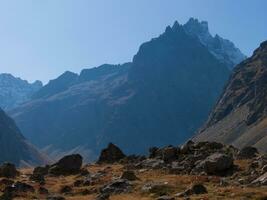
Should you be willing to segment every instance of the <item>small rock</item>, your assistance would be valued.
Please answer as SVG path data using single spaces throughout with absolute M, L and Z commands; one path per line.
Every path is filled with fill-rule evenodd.
M 196 195 L 200 194 L 204 194 L 207 193 L 207 190 L 205 186 L 201 184 L 195 184 L 191 186 L 192 187 L 188 189 L 184 192 L 176 194 L 175 196 L 180 197 L 188 196 L 196 194 Z
M 157 195 L 160 196 L 168 195 L 169 193 L 173 191 L 173 187 L 168 184 L 167 182 L 163 183 L 158 183 L 150 182 L 152 183 L 147 183 L 143 186 L 141 190 L 144 192 L 152 193 Z
M 106 193 L 102 194 L 101 194 L 96 197 L 96 200 L 109 200 L 110 195 Z
M 109 184 L 106 185 L 101 188 L 100 190 L 102 194 L 110 194 L 108 195 L 115 194 L 126 193 L 130 191 L 132 187 L 130 183 L 127 180 L 123 179 L 117 179 L 119 180 L 115 180 Z
M 68 186 L 62 186 L 59 192 L 62 194 L 67 194 L 71 193 L 72 189 L 72 187 Z
M 47 165 L 44 167 L 39 166 L 34 168 L 33 173 L 33 174 L 37 174 L 42 175 L 44 176 L 48 174 L 49 166 Z
M 161 196 L 156 199 L 158 200 L 175 200 L 175 198 L 173 197 L 168 196 L 164 195 L 166 196 Z
M 48 195 L 49 193 L 49 192 L 46 188 L 42 187 L 41 186 L 38 190 L 39 194 L 44 195 Z
M 82 176 L 86 176 L 90 174 L 90 173 L 86 168 L 82 168 L 80 171 L 80 175 Z
M 45 183 L 45 179 L 43 175 L 41 174 L 34 173 L 36 174 L 32 174 L 29 178 L 30 181 L 32 181 L 40 183 L 42 185 L 46 184 Z
M 134 171 L 124 171 L 122 175 L 121 174 L 121 179 L 125 179 L 129 181 L 133 181 L 138 180 L 138 179 L 135 174 Z
M 61 196 L 55 195 L 56 196 L 51 196 L 47 197 L 47 199 L 45 200 L 65 200 L 65 198 Z
M 140 164 L 142 168 L 155 169 L 159 169 L 164 167 L 165 165 L 164 161 L 159 159 L 147 159 L 143 161 L 140 163 Z
M 257 148 L 249 146 L 243 148 L 238 152 L 237 157 L 239 159 L 251 159 L 256 157 L 258 153 L 258 152 Z
M 11 187 L 14 187 L 15 191 L 18 192 L 32 192 L 33 194 L 34 190 L 33 186 L 30 185 L 22 182 L 17 181 L 19 182 L 17 182 Z
M 84 181 L 82 180 L 76 180 L 73 184 L 74 187 L 81 187 L 82 186 Z

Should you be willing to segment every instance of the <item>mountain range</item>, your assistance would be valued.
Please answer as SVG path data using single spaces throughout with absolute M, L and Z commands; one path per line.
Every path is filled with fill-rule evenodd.
M 121 146 L 128 153 L 144 153 L 149 146 L 158 146 L 182 143 L 192 136 L 205 120 L 220 94 L 227 80 L 234 65 L 245 57 L 232 43 L 218 36 L 213 37 L 209 32 L 207 22 L 200 22 L 195 19 L 191 19 L 184 25 L 180 25 L 176 21 L 172 27 L 168 26 L 163 34 L 141 45 L 140 49 L 131 62 L 120 65 L 105 64 L 95 68 L 85 69 L 79 74 L 66 72 L 40 89 L 33 95 L 31 100 L 9 111 L 26 137 L 36 145 L 44 149 L 49 153 L 55 156 L 61 152 L 79 152 L 91 160 L 108 142 L 113 142 Z
M 32 84 L 28 83 L 28 81 L 17 78 L 10 74 L 3 73 L 1 74 L 0 75 L 0 106 L 1 108 L 6 110 L 11 109 L 25 102 L 31 98 L 31 96 L 43 86 L 41 81 L 36 81 Z
M 267 144 L 267 137 L 266 133 L 267 127 L 267 90 L 266 92 L 267 84 L 267 41 L 264 41 L 257 50 L 256 49 L 251 57 L 242 62 L 235 68 L 227 85 L 217 104 L 210 115 L 209 119 L 195 138 L 195 140 L 200 141 L 207 140 L 224 142 L 225 143 L 240 147 L 250 146 L 254 146 L 263 152 L 267 151 L 266 142 Z

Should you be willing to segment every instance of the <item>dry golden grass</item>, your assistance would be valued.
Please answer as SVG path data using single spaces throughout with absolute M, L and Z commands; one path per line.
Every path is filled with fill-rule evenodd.
M 170 195 L 173 195 L 177 193 L 182 192 L 194 183 L 201 183 L 207 187 L 208 194 L 200 195 L 192 195 L 189 199 L 204 199 L 202 200 L 219 199 L 225 200 L 232 199 L 243 200 L 247 199 L 262 200 L 267 199 L 267 187 L 246 187 L 231 185 L 226 187 L 220 186 L 220 177 L 197 176 L 179 175 L 172 175 L 163 170 L 150 170 L 142 172 L 137 170 L 136 174 L 140 180 L 133 182 L 134 189 L 131 193 L 111 196 L 110 200 L 150 200 L 154 199 L 158 196 L 158 192 L 152 193 L 147 193 L 141 192 L 141 188 L 145 183 L 152 182 L 164 183 L 169 186 L 163 191 Z M 82 195 L 81 192 L 87 190 L 97 189 L 103 185 L 111 181 L 114 176 L 119 177 L 123 170 L 123 165 L 91 165 L 87 167 L 89 171 L 94 173 L 100 170 L 105 170 L 108 175 L 103 178 L 93 186 L 73 187 L 72 194 L 66 195 L 62 195 L 68 200 L 94 200 L 97 194 L 95 193 L 88 195 Z M 48 189 L 51 194 L 59 194 L 60 187 L 68 185 L 72 186 L 75 180 L 80 178 L 76 176 L 67 176 L 65 177 L 46 177 L 46 183 L 44 187 Z M 39 185 L 28 180 L 28 175 L 33 171 L 30 169 L 21 169 L 22 175 L 16 179 L 28 183 L 35 187 L 36 191 L 34 194 L 25 194 L 21 197 L 15 199 L 19 200 L 38 199 L 45 199 L 45 196 L 39 195 L 38 190 Z M 248 161 L 235 161 L 241 170 L 246 170 L 248 165 Z

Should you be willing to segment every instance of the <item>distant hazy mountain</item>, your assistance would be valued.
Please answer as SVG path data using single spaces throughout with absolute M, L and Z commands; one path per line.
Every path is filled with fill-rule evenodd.
M 210 117 L 206 124 L 200 132 L 195 138 L 197 140 L 213 140 L 232 144 L 238 147 L 243 147 L 249 145 L 253 145 L 262 151 L 267 152 L 267 136 L 266 132 L 267 128 L 267 41 L 264 41 L 256 51 L 255 49 L 253 56 L 239 64 L 235 69 L 226 87 L 224 92 L 210 116 Z
M 189 33 L 185 26 L 175 23 L 173 27 L 168 26 L 163 34 L 141 45 L 140 49 L 134 57 L 132 62 L 121 65 L 105 65 L 95 68 L 83 70 L 80 75 L 69 72 L 65 73 L 56 79 L 51 81 L 34 95 L 33 100 L 22 105 L 10 112 L 26 136 L 37 145 L 41 147 L 50 146 L 45 149 L 51 152 L 55 149 L 66 152 L 72 150 L 82 151 L 93 155 L 110 142 L 116 143 L 128 153 L 136 153 L 145 152 L 148 147 L 182 143 L 192 135 L 200 125 L 204 122 L 222 90 L 230 72 L 227 65 L 196 37 Z
M 26 101 L 30 99 L 31 95 L 37 91 L 42 87 L 42 82 L 38 81 L 35 82 L 31 84 L 26 81 L 19 78 L 16 78 L 10 74 L 8 74 L 2 73 L 4 74 L 0 74 L 0 107 L 4 109 L 9 109 L 13 108 Z
M 11 162 L 17 165 L 23 165 L 21 166 L 30 165 L 38 165 L 46 163 L 48 161 L 46 157 L 43 155 L 32 145 L 23 137 L 20 131 L 17 127 L 15 123 L 11 118 L 6 115 L 4 111 L 0 109 L 0 159 L 0 163 L 7 162 Z
M 208 26 L 208 22 L 204 21 L 200 22 L 196 19 L 192 18 L 184 25 L 184 28 L 187 32 L 188 33 L 199 38 L 199 39 L 203 45 L 207 46 L 207 47 L 212 54 L 219 60 L 225 64 L 231 69 L 245 59 L 246 57 L 231 41 L 221 38 L 220 36 L 216 34 L 214 38 L 211 34 L 210 34 Z

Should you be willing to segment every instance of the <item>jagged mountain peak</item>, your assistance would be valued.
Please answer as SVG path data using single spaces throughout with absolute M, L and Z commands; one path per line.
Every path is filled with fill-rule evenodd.
M 191 17 L 185 25 L 184 23 L 184 27 L 190 28 L 191 30 L 191 31 L 195 32 L 204 33 L 210 35 L 208 23 L 207 21 L 199 21 L 198 19 L 194 18 Z
M 18 82 L 31 85 L 39 85 L 41 88 L 43 85 L 43 83 L 39 80 L 37 80 L 32 83 L 30 83 L 26 80 L 21 79 L 20 77 L 16 77 L 9 73 L 0 73 L 0 80 L 11 81 Z
M 177 20 L 176 20 L 173 25 L 172 28 L 174 30 L 176 30 L 182 27 L 182 24 L 181 26 Z
M 26 80 L 21 80 L 23 79 L 15 77 L 11 74 L 7 73 L 4 73 L 0 74 L 0 107 L 4 109 L 11 109 L 26 101 L 30 99 L 33 94 L 40 89 L 43 85 L 41 81 L 35 81 L 34 83 L 30 83 Z
M 183 25 L 183 27 L 187 33 L 193 36 L 198 38 L 203 45 L 207 46 L 211 53 L 218 59 L 223 63 L 227 65 L 229 69 L 232 69 L 238 64 L 246 58 L 246 57 L 232 42 L 228 40 L 223 38 L 217 34 L 213 37 L 209 31 L 208 21 L 198 21 L 200 20 L 194 18 L 190 18 L 188 22 Z

